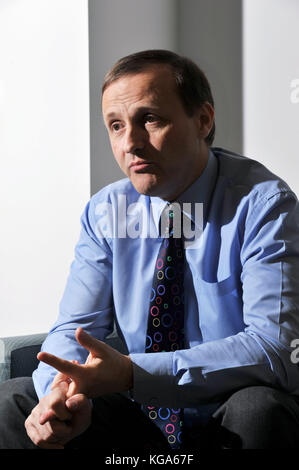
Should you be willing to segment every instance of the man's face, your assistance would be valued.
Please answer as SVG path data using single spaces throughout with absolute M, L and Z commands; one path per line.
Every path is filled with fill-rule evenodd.
M 103 94 L 102 107 L 104 121 L 108 131 L 113 153 L 120 167 L 129 178 L 136 189 L 139 193 L 154 196 L 158 196 L 169 201 L 173 200 L 189 186 L 201 173 L 207 160 L 207 147 L 203 140 L 207 133 L 203 132 L 199 113 L 191 117 L 188 116 L 177 93 L 174 79 L 168 67 L 153 66 L 140 73 L 125 76 L 115 81 L 107 87 Z

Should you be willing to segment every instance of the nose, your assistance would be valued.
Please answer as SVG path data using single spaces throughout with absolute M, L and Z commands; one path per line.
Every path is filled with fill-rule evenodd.
M 137 150 L 141 150 L 144 148 L 146 140 L 146 131 L 140 127 L 132 125 L 127 127 L 125 134 L 124 149 L 126 153 L 136 154 L 135 153 L 139 151 Z

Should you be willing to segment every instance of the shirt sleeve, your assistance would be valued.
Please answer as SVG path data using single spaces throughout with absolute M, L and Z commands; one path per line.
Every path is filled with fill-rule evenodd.
M 95 211 L 92 198 L 87 205 L 81 217 L 81 231 L 79 240 L 75 248 L 75 257 L 71 267 L 64 293 L 59 308 L 59 315 L 42 346 L 42 350 L 68 360 L 77 360 L 81 363 L 85 362 L 88 352 L 78 344 L 75 338 L 76 327 L 80 326 L 91 335 L 98 339 L 103 340 L 113 329 L 112 271 L 112 256 L 110 247 L 106 239 L 96 235 Z M 51 384 L 57 371 L 53 368 L 41 362 L 38 367 L 33 373 L 33 380 L 36 392 L 39 398 L 49 393 Z
M 291 341 L 299 336 L 299 210 L 297 198 L 291 191 L 283 191 L 268 197 L 261 198 L 248 213 L 242 234 L 240 257 L 242 268 L 240 280 L 243 293 L 243 319 L 245 326 L 244 331 L 228 337 L 203 343 L 192 348 L 166 353 L 131 354 L 134 370 L 134 400 L 154 406 L 190 407 L 206 403 L 221 401 L 227 394 L 247 386 L 258 385 L 267 385 L 299 395 L 299 367 L 291 361 Z

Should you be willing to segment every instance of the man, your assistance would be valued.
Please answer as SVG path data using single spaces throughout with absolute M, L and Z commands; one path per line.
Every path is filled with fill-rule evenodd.
M 299 214 L 297 198 L 286 184 L 257 162 L 212 146 L 215 131 L 213 98 L 206 78 L 200 69 L 190 61 L 168 51 L 144 51 L 121 59 L 107 75 L 103 86 L 102 109 L 114 156 L 127 178 L 106 187 L 92 197 L 81 218 L 82 230 L 57 320 L 47 338 L 39 355 L 40 365 L 31 378 L 9 381 L 1 387 L 3 409 L 20 424 L 25 421 L 25 430 L 12 440 L 6 419 L 6 435 L 1 431 L 1 447 L 82 448 L 160 450 L 175 448 L 296 448 L 299 437 L 299 374 L 297 365 L 290 360 L 290 342 L 299 335 L 298 311 L 299 303 Z M 183 226 L 189 220 L 194 234 L 200 225 L 200 236 L 189 243 L 185 231 L 180 233 L 176 263 L 168 266 L 162 252 L 167 235 L 160 227 L 166 210 L 172 217 L 177 207 L 181 208 Z M 113 329 L 114 320 L 129 354 L 122 354 L 101 342 Z M 175 284 L 163 283 L 170 273 L 176 272 Z M 169 244 L 175 242 L 174 227 L 170 223 Z M 171 347 L 162 342 L 163 334 L 172 340 Z M 166 300 L 163 296 L 168 287 L 172 289 Z M 161 282 L 153 285 L 154 273 Z M 150 322 L 155 329 L 149 333 Z

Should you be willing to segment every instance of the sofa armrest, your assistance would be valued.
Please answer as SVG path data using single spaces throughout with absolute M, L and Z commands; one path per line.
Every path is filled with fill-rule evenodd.
M 47 335 L 47 333 L 38 334 L 10 337 L 0 338 L 0 383 L 11 378 L 26 376 L 31 376 L 33 371 L 37 368 L 38 362 L 36 355 L 40 350 L 41 346 Z M 128 354 L 127 348 L 116 332 L 115 329 L 105 340 L 105 342 L 115 349 L 124 354 Z
M 0 338 L 0 382 L 4 381 L 17 376 L 16 365 L 14 358 L 15 351 L 20 351 L 18 358 L 24 359 L 23 364 L 25 368 L 24 371 L 24 377 L 26 374 L 26 362 L 27 356 L 26 352 L 29 352 L 30 348 L 35 346 L 38 352 L 42 343 L 46 337 L 48 333 L 42 333 L 38 334 L 27 335 L 8 337 Z

